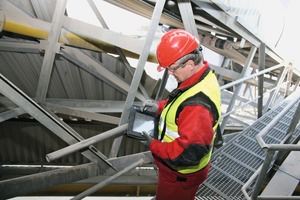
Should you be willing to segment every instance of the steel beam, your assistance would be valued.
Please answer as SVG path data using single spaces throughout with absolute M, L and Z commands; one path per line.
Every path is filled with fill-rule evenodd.
M 124 134 L 125 130 L 127 130 L 128 126 L 128 124 L 124 124 L 110 130 L 94 136 L 76 143 L 48 154 L 46 156 L 47 161 L 52 161 L 66 155 L 70 154 L 74 152 L 90 146 L 91 145 L 97 142 L 101 141 L 110 137 L 116 137 Z
M 0 51 L 11 52 L 29 53 L 40 53 L 40 50 L 41 46 L 39 43 L 35 42 L 31 43 L 18 41 L 19 42 L 13 41 L 6 41 L 2 39 L 1 41 L 0 39 Z
M 100 79 L 107 83 L 109 85 L 113 86 L 118 89 L 126 95 L 128 91 L 129 93 L 130 88 L 129 84 L 123 80 L 118 76 L 108 70 L 100 64 L 97 60 L 77 49 L 69 47 L 65 47 L 62 51 L 62 55 L 71 62 L 75 63 L 76 64 L 94 76 L 95 76 Z M 141 93 L 137 92 L 136 95 L 137 98 L 143 101 L 145 98 Z
M 185 30 L 189 31 L 189 32 L 197 37 L 200 42 L 200 38 L 197 30 L 194 16 L 190 0 L 179 0 L 177 1 L 179 9 L 183 23 Z
M 63 21 L 62 18 L 64 16 L 67 0 L 62 0 L 60 1 L 56 1 L 56 5 L 54 15 L 52 20 L 52 24 L 47 41 L 43 62 L 41 70 L 37 87 L 36 96 L 37 103 L 38 102 L 44 102 L 46 97 L 51 76 L 56 53 L 58 53 L 60 47 L 59 43 L 58 43 Z
M 76 35 L 88 41 L 93 44 L 96 44 L 100 41 L 105 41 L 105 43 L 122 48 L 123 49 L 127 50 L 136 54 L 139 54 L 142 50 L 144 41 L 143 40 L 134 38 L 121 33 L 119 33 L 97 26 L 85 23 L 75 19 L 72 19 L 68 17 L 64 17 L 63 24 L 64 28 Z
M 15 109 L 7 111 L 0 113 L 0 122 L 2 122 L 9 119 L 13 118 L 25 113 L 25 111 L 23 109 L 19 108 L 15 108 Z
M 45 104 L 53 104 L 59 106 L 74 108 L 74 109 L 87 112 L 102 113 L 120 113 L 123 111 L 124 107 L 125 101 L 96 100 L 80 99 L 60 99 L 48 98 L 45 100 Z M 4 103 L 6 107 L 10 109 L 15 109 L 16 105 L 11 101 L 5 97 L 1 96 L 3 97 L 0 97 L 0 103 Z
M 54 133 L 62 139 L 69 144 L 73 144 L 79 141 L 84 140 L 79 134 L 66 124 L 60 120 L 57 116 L 50 112 L 44 109 L 8 80 L 0 73 L 0 92 L 21 108 Z M 113 165 L 108 162 L 106 157 L 100 152 L 96 149 L 91 146 L 89 150 L 85 150 L 82 154 L 90 160 L 99 164 L 100 169 L 105 170 Z M 101 166 L 100 164 L 105 164 Z
M 246 76 L 250 75 L 250 71 L 249 69 L 253 59 L 256 51 L 258 49 L 254 46 L 253 45 L 248 56 L 247 61 L 245 65 L 241 74 L 242 77 L 246 77 Z M 241 83 L 237 84 L 236 88 L 235 89 L 234 93 L 228 106 L 226 113 L 231 112 L 231 111 L 234 107 L 236 100 L 239 95 L 241 91 L 241 89 L 243 85 L 242 81 Z M 226 125 L 226 124 L 229 119 L 230 115 L 228 115 L 222 119 L 221 128 L 222 134 L 225 129 Z
M 94 12 L 99 21 L 104 28 L 109 29 L 109 28 L 101 14 L 97 8 L 94 2 L 94 0 L 88 0 L 88 2 L 90 6 Z M 132 77 L 133 75 L 133 71 L 128 61 L 121 48 L 115 46 L 115 48 L 122 61 L 126 67 L 127 71 L 129 72 Z M 141 83 L 139 84 L 139 88 L 144 96 L 148 99 L 149 97 L 145 89 Z
M 145 151 L 147 152 L 143 152 L 129 155 L 119 157 L 109 158 L 109 162 L 113 164 L 116 170 L 120 170 L 134 162 L 138 161 L 139 159 L 143 159 L 144 161 L 144 163 L 149 163 L 153 162 L 153 160 L 152 153 L 149 151 Z
M 73 167 L 71 167 L 44 172 L 6 180 L 0 182 L 0 199 L 6 199 L 35 192 L 40 191 L 47 188 L 59 185 L 66 184 L 96 176 L 97 174 L 97 169 L 98 169 L 97 165 L 93 163 L 88 163 L 90 164 L 85 164 Z
M 120 171 L 113 175 L 109 177 L 103 181 L 99 183 L 85 191 L 74 197 L 71 199 L 74 200 L 81 199 L 95 192 L 101 188 L 108 184 L 112 181 L 126 172 L 144 163 L 144 160 L 142 159 L 139 160 L 129 165 Z
M 158 0 L 156 3 L 151 20 L 151 22 L 148 33 L 146 37 L 146 38 L 142 52 L 138 61 L 137 67 L 135 71 L 126 100 L 124 110 L 121 116 L 120 125 L 121 125 L 127 122 L 129 115 L 130 109 L 133 104 L 135 98 L 136 98 L 138 86 L 141 80 L 142 74 L 144 70 L 144 66 L 147 60 L 147 58 L 150 52 L 151 44 L 154 38 L 156 30 L 157 30 L 160 18 L 161 15 L 164 7 L 165 1 L 166 0 Z M 122 136 L 115 139 L 112 146 L 109 157 L 116 157 L 118 153 L 122 140 Z
M 259 47 L 261 40 L 257 38 L 257 35 L 252 34 L 241 25 L 238 20 L 239 20 L 238 17 L 234 18 L 229 15 L 225 12 L 221 11 L 217 9 L 212 5 L 210 1 L 204 1 L 192 0 L 193 4 L 194 3 L 198 6 L 203 10 L 227 27 L 228 27 L 236 33 L 237 33 L 241 36 L 240 37 L 244 38 L 248 41 L 253 45 L 257 47 Z M 283 62 L 283 60 L 274 50 L 267 46 L 266 47 L 266 54 L 273 58 L 275 60 L 279 63 Z
M 120 119 L 117 117 L 112 116 L 99 113 L 89 112 L 84 111 L 73 108 L 68 107 L 64 106 L 61 106 L 53 104 L 45 103 L 44 106 L 45 107 L 51 110 L 54 110 L 59 113 L 65 114 L 71 116 L 89 119 L 101 122 L 113 124 L 117 125 L 118 124 Z

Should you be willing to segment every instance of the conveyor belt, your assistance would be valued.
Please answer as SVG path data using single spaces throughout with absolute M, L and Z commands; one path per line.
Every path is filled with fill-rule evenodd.
M 225 145 L 214 152 L 212 156 L 210 173 L 208 179 L 200 186 L 196 196 L 196 200 L 205 199 L 213 200 L 212 199 L 220 200 L 225 199 L 230 200 L 245 199 L 245 198 L 241 190 L 242 187 L 247 181 L 262 164 L 265 158 L 265 154 L 256 141 L 255 136 L 278 114 L 282 111 L 284 107 L 288 104 L 289 100 L 288 99 L 284 101 L 277 107 L 268 112 L 255 122 L 233 138 Z M 298 102 L 289 111 L 273 128 L 264 138 L 264 142 L 271 144 L 271 143 L 276 144 L 280 143 L 284 137 L 295 112 L 297 108 Z M 300 134 L 300 126 L 298 126 L 293 135 L 293 139 Z M 251 190 L 247 193 L 251 194 Z

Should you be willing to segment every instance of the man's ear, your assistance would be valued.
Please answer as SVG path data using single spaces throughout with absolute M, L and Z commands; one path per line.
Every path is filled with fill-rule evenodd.
M 190 71 L 191 69 L 192 71 L 195 66 L 194 61 L 192 60 L 188 60 L 186 65 L 189 66 Z

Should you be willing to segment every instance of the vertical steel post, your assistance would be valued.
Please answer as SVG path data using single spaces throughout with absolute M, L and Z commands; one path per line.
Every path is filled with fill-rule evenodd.
M 258 114 L 257 118 L 260 118 L 262 116 L 263 112 L 263 96 L 264 90 L 263 92 L 264 84 L 264 74 L 263 74 L 258 77 L 258 95 L 259 95 L 257 108 L 258 110 Z M 265 69 L 265 49 L 266 45 L 263 43 L 261 43 L 259 49 L 259 71 L 261 71 Z
M 258 196 L 262 185 L 264 181 L 265 177 L 267 173 L 271 162 L 273 158 L 275 152 L 273 151 L 267 151 L 267 154 L 263 164 L 260 172 L 255 184 L 251 197 L 252 200 L 256 200 Z
M 127 122 L 129 115 L 130 109 L 133 104 L 137 91 L 144 69 L 144 66 L 147 60 L 148 55 L 149 55 L 151 44 L 153 40 L 156 31 L 159 23 L 160 17 L 164 8 L 165 0 L 158 0 L 155 5 L 155 7 L 152 16 L 148 34 L 147 34 L 144 46 L 142 52 L 138 61 L 137 67 L 135 71 L 131 85 L 128 92 L 123 113 L 122 113 L 119 125 L 121 125 Z M 123 137 L 123 136 L 116 138 L 113 143 L 112 146 L 109 157 L 116 157 L 118 153 Z

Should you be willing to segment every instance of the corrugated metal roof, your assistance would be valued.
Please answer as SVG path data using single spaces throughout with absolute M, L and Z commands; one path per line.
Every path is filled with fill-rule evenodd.
M 16 0 L 9 0 L 9 2 L 11 2 L 16 5 L 22 10 L 31 16 L 42 20 L 44 21 L 51 22 L 53 17 L 53 14 L 55 9 L 56 1 L 58 0 L 45 0 L 41 1 L 37 0 L 24 0 L 20 1 Z
M 78 152 L 69 155 L 49 163 L 46 160 L 45 155 L 52 152 L 68 146 L 67 144 L 42 125 L 34 120 L 24 119 L 26 120 L 13 120 L 1 123 L 0 124 L 0 151 L 1 163 L 6 165 L 13 164 L 42 165 L 40 164 L 61 165 L 77 165 L 89 162 L 87 159 Z M 68 124 L 83 137 L 86 139 L 111 129 L 116 126 L 108 124 L 93 122 L 87 122 L 81 119 L 75 122 L 68 120 Z M 134 153 L 138 153 L 145 150 L 145 147 L 137 140 L 129 138 L 126 138 L 121 146 L 120 152 L 120 156 L 129 155 Z M 114 138 L 110 138 L 106 140 L 99 142 L 94 145 L 101 152 L 108 157 L 111 146 Z
M 85 99 L 112 100 L 123 100 L 127 97 L 122 92 L 92 75 L 61 56 L 57 54 L 57 58 L 53 65 L 53 69 L 49 86 L 49 90 L 47 96 L 49 98 L 56 98 Z M 32 53 L 7 51 L 1 51 L 0 54 L 1 58 L 0 63 L 1 65 L 0 72 L 24 92 L 31 97 L 35 97 L 35 93 L 37 88 L 38 80 L 43 61 L 43 57 L 42 53 Z M 97 55 L 94 53 L 85 52 L 95 59 L 102 60 L 102 64 L 107 67 L 107 69 L 115 74 L 129 84 L 131 80 L 131 76 L 122 63 L 115 58 L 106 54 L 101 54 Z

